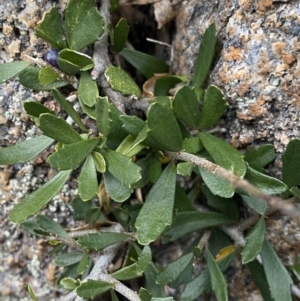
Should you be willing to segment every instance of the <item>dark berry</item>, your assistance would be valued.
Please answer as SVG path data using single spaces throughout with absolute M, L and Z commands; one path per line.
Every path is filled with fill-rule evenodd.
M 59 68 L 57 61 L 58 57 L 59 50 L 55 49 L 51 49 L 47 51 L 44 55 L 44 60 L 51 65 L 57 68 Z

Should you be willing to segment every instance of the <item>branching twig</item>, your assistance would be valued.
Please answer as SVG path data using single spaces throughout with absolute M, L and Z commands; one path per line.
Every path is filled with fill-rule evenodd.
M 200 167 L 213 174 L 229 181 L 233 186 L 241 189 L 253 196 L 268 203 L 269 206 L 291 216 L 300 216 L 300 211 L 293 204 L 284 202 L 283 200 L 278 197 L 272 196 L 266 194 L 246 180 L 242 179 L 225 169 L 203 158 L 184 152 L 177 153 L 173 152 L 165 151 L 166 155 L 177 160 L 191 162 Z
M 119 247 L 122 243 L 118 243 L 108 247 L 104 249 L 101 253 L 95 260 L 95 264 L 93 268 L 88 277 L 83 280 L 84 283 L 89 279 L 95 280 L 99 280 L 109 282 L 114 284 L 114 289 L 131 301 L 141 301 L 140 297 L 136 293 L 126 286 L 117 280 L 107 273 L 108 268 L 115 256 L 117 252 Z M 78 297 L 75 291 L 74 291 L 61 298 L 60 301 L 83 301 L 82 297 Z M 111 232 L 121 232 L 125 229 L 119 224 L 115 224 L 104 231 Z
M 198 244 L 198 246 L 201 251 L 202 252 L 205 246 L 206 246 L 211 235 L 211 229 L 207 229 L 203 234 Z

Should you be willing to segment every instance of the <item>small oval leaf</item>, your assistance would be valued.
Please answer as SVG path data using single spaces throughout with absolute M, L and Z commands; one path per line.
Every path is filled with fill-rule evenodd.
M 19 223 L 26 219 L 37 212 L 45 206 L 60 190 L 63 186 L 67 180 L 70 174 L 71 170 L 66 170 L 60 172 L 48 182 L 36 190 L 32 193 L 28 195 L 19 203 L 13 208 L 9 215 L 10 220 L 15 223 Z
M 111 66 L 105 70 L 105 75 L 109 83 L 113 90 L 115 90 L 123 94 L 124 95 L 134 95 L 138 97 L 138 99 L 141 95 L 141 92 L 139 88 L 129 75 L 122 69 L 117 67 Z

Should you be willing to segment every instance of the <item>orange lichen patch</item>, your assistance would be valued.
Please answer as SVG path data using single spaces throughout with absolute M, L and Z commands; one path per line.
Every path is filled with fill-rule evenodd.
M 243 97 L 247 92 L 249 88 L 250 84 L 250 80 L 248 79 L 240 83 L 239 87 L 238 85 L 237 94 L 241 97 Z
M 277 64 L 276 70 L 275 68 L 274 75 L 277 77 L 282 76 L 285 71 L 289 69 L 289 66 L 286 64 L 279 64 L 278 66 Z
M 299 51 L 300 49 L 300 44 L 297 37 L 294 37 L 291 41 L 292 50 L 295 52 Z
M 227 28 L 228 38 L 232 38 L 233 37 L 236 35 L 237 27 L 235 24 L 229 24 Z
M 264 48 L 262 48 L 260 52 L 259 59 L 257 63 L 258 71 L 259 69 L 258 74 L 263 75 L 270 72 L 269 62 L 269 58 L 267 50 Z
M 10 57 L 14 57 L 16 54 L 20 52 L 20 40 L 14 40 L 14 42 L 13 40 L 9 46 L 8 44 L 7 51 Z
M 262 116 L 265 112 L 265 108 L 263 108 L 263 106 L 267 99 L 266 98 L 264 95 L 261 95 L 258 99 L 256 103 L 252 103 L 248 105 L 248 109 L 245 111 L 236 113 L 239 120 L 248 121 L 253 120 L 257 118 Z
M 275 43 L 273 43 L 272 46 L 273 51 L 278 58 L 282 58 L 281 57 L 283 53 L 283 51 L 286 47 L 286 43 L 281 41 Z
M 263 12 L 266 11 L 266 10 L 271 8 L 273 3 L 273 0 L 259 0 L 258 3 L 258 10 Z
M 239 80 L 248 79 L 249 77 L 249 72 L 248 68 L 243 68 L 239 69 L 233 74 L 234 78 L 235 79 Z
M 228 52 L 223 54 L 224 59 L 227 61 L 238 61 L 242 60 L 243 56 L 241 52 L 241 48 L 236 48 L 232 46 L 230 46 Z
M 218 79 L 222 82 L 220 83 L 227 84 L 231 82 L 231 78 L 227 75 L 229 74 L 228 71 L 228 67 L 227 65 L 223 65 L 220 69 L 217 74 Z
M 291 100 L 291 104 L 292 106 L 300 108 L 300 96 L 298 95 L 293 94 L 293 99 Z
M 282 55 L 282 59 L 283 63 L 290 65 L 291 63 L 295 61 L 295 57 L 291 54 L 289 53 L 285 53 Z
M 248 11 L 248 9 L 249 11 L 251 7 L 253 2 L 252 0 L 239 0 L 239 4 L 243 9 L 244 10 Z

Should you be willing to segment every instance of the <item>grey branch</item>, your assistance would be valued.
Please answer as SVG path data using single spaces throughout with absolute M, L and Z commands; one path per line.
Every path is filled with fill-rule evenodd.
M 177 160 L 191 162 L 200 167 L 211 173 L 229 181 L 234 187 L 239 188 L 243 190 L 253 196 L 263 201 L 267 202 L 269 206 L 282 212 L 290 216 L 300 216 L 300 210 L 290 203 L 285 202 L 281 198 L 274 196 L 268 195 L 263 192 L 259 189 L 244 179 L 240 178 L 227 170 L 205 159 L 185 152 L 181 152 L 177 153 L 173 152 L 165 151 L 166 155 Z
M 118 243 L 104 249 L 101 254 L 95 260 L 95 264 L 93 268 L 88 277 L 83 280 L 84 283 L 89 279 L 95 280 L 99 280 L 109 282 L 114 284 L 114 289 L 121 294 L 131 301 L 141 301 L 139 295 L 107 273 L 108 268 L 115 256 L 119 248 L 122 243 Z M 77 295 L 75 291 L 72 292 L 65 296 L 60 299 L 60 301 L 83 301 L 83 299 Z M 122 232 L 124 231 L 123 227 L 119 224 L 116 224 L 106 229 L 107 232 Z

